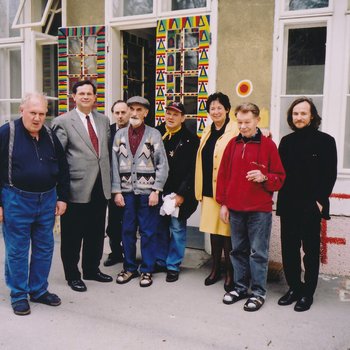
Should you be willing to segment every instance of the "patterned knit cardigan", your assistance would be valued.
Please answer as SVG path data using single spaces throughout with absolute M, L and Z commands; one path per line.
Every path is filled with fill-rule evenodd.
M 162 191 L 167 179 L 169 167 L 166 154 L 160 132 L 154 128 L 146 125 L 143 137 L 134 156 L 132 154 L 129 143 L 128 130 L 131 126 L 124 128 L 118 130 L 114 139 L 112 151 L 112 193 L 133 192 L 136 194 L 149 194 L 153 190 L 157 190 Z

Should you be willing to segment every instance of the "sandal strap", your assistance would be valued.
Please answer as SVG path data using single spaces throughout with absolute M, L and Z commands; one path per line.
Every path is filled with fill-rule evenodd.
M 152 275 L 149 273 L 144 273 L 141 275 L 141 279 L 144 280 L 150 280 L 152 279 Z
M 122 277 L 123 278 L 128 276 L 128 272 L 123 270 L 123 271 L 120 272 L 117 277 Z
M 245 307 L 251 309 L 257 309 L 261 307 L 264 303 L 264 298 L 260 296 L 253 296 L 248 299 L 245 304 Z M 253 306 L 249 306 L 249 304 L 253 304 Z

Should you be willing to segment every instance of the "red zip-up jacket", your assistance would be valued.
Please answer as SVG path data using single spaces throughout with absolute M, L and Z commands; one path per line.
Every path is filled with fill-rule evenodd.
M 273 192 L 279 190 L 282 186 L 285 179 L 285 172 L 275 143 L 270 139 L 262 135 L 260 129 L 252 139 L 245 143 L 241 135 L 234 138 L 229 142 L 225 150 L 221 163 L 218 175 L 216 194 L 216 199 L 219 204 L 226 205 L 230 210 L 240 211 L 271 212 L 273 203 L 272 198 Z M 260 183 L 246 180 L 247 172 L 258 169 L 267 177 L 267 181 Z

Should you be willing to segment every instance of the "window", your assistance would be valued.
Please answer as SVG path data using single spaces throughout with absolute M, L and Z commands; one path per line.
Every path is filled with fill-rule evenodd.
M 347 169 L 350 169 L 350 91 L 348 91 L 346 104 L 347 102 L 346 117 L 345 127 L 344 140 L 344 152 L 343 163 L 343 167 Z
M 13 1 L 5 0 L 0 0 L 0 11 L 1 15 L 0 28 L 0 39 L 7 38 L 16 37 L 20 36 L 20 31 L 17 29 L 12 29 L 11 26 L 17 10 L 18 6 L 20 0 L 11 0 Z
M 0 65 L 2 72 L 0 83 L 0 107 L 1 125 L 4 123 L 19 117 L 18 108 L 22 93 L 21 83 L 22 83 L 21 46 L 10 46 L 8 47 L 0 47 Z
M 271 130 L 279 139 L 291 131 L 286 121 L 286 112 L 292 101 L 302 95 L 312 98 L 322 119 L 321 130 L 335 137 L 337 143 L 338 157 L 338 164 L 341 174 L 347 178 L 350 174 L 350 19 L 350 0 L 323 0 L 315 1 L 308 0 L 296 1 L 288 0 L 279 1 L 275 0 L 276 15 L 278 19 L 275 29 L 275 47 L 273 63 L 273 79 L 271 105 Z M 344 179 L 344 186 L 349 186 L 349 181 Z M 343 186 L 343 182 L 339 181 L 337 186 Z
M 18 7 L 15 17 L 12 24 L 12 28 L 38 27 L 38 26 L 47 28 L 46 34 L 48 33 L 54 18 L 57 13 L 61 12 L 61 0 L 43 0 L 35 1 L 25 0 L 21 0 Z
M 42 83 L 42 91 L 47 95 L 49 103 L 48 106 L 47 120 L 48 122 L 53 118 L 58 115 L 58 90 L 57 67 L 57 47 L 56 42 L 52 44 L 45 44 L 41 45 L 41 63 L 42 71 L 38 74 Z
M 97 27 L 76 27 L 60 28 L 59 43 L 58 72 L 59 70 L 59 113 L 63 113 L 75 107 L 74 99 L 70 96 L 71 87 L 77 82 L 84 79 L 88 79 L 92 81 L 97 88 L 97 101 L 96 105 L 98 112 L 104 112 L 105 76 L 105 26 Z
M 104 0 L 108 15 L 110 12 L 111 20 L 114 21 L 119 21 L 132 20 L 136 16 L 150 19 L 151 18 L 155 19 L 160 16 L 164 15 L 169 16 L 174 15 L 174 13 L 178 13 L 182 15 L 190 13 L 197 15 L 200 13 L 206 12 L 210 10 L 210 5 L 211 1 L 205 0 L 111 0 Z
M 152 14 L 153 12 L 153 0 L 114 0 L 113 3 L 113 17 L 133 16 L 138 15 Z
M 206 8 L 207 6 L 207 0 L 173 0 L 169 1 L 169 0 L 165 1 L 163 0 L 162 3 L 162 11 L 171 11 L 186 10 L 193 9 Z
M 157 48 L 156 107 L 156 119 L 159 124 L 164 116 L 164 109 L 171 101 L 182 102 L 186 107 L 186 111 L 187 121 L 193 131 L 201 135 L 207 115 L 205 106 L 208 95 L 207 91 L 208 81 L 208 69 L 209 65 L 208 56 L 210 41 L 210 16 L 192 16 L 194 17 L 174 18 L 159 21 L 157 29 Z
M 18 109 L 23 92 L 36 90 L 45 92 L 49 100 L 48 118 L 58 114 L 57 59 L 57 34 L 62 22 L 61 0 L 0 0 L 0 11 L 1 15 L 0 28 L 0 63 L 2 71 L 0 86 L 0 125 L 19 116 Z
M 324 8 L 329 6 L 329 0 L 286 0 L 285 2 L 286 10 L 288 11 L 308 9 Z
M 290 29 L 288 32 L 288 44 L 287 75 L 286 94 L 322 94 L 323 90 L 325 61 L 326 45 L 326 38 L 327 32 L 326 27 L 317 27 L 315 28 L 304 28 Z
M 349 171 L 350 167 L 350 55 L 347 56 L 348 60 L 347 65 L 348 65 L 348 69 L 346 89 L 346 93 L 345 97 L 346 101 L 345 120 L 345 126 L 343 132 L 344 132 L 343 137 L 344 150 L 343 161 L 343 168 L 348 169 Z M 349 31 L 347 39 L 348 45 L 347 50 L 350 46 L 350 42 Z M 350 26 L 350 18 L 347 18 L 348 24 L 348 29 Z
M 322 113 L 324 77 L 325 73 L 326 44 L 327 30 L 326 26 L 309 26 L 311 27 L 293 28 L 285 28 L 287 40 L 285 44 L 286 48 L 286 56 L 285 77 L 283 80 L 280 110 L 281 119 L 280 122 L 280 134 L 283 136 L 291 131 L 286 121 L 286 112 L 290 104 L 297 96 L 306 95 L 313 98 L 320 114 Z

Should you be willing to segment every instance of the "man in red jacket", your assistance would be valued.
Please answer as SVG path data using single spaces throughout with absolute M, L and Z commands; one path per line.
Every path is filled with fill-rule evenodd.
M 266 295 L 266 285 L 268 266 L 268 255 L 272 218 L 272 196 L 274 191 L 278 191 L 282 187 L 285 177 L 285 173 L 276 146 L 272 140 L 263 136 L 257 126 L 260 119 L 258 106 L 251 103 L 243 103 L 236 108 L 235 113 L 240 134 L 231 140 L 225 150 L 219 170 L 216 193 L 216 200 L 221 206 L 220 218 L 226 223 L 230 222 L 232 246 L 231 258 L 234 269 L 234 280 L 235 286 L 233 290 L 225 294 L 223 300 L 224 304 L 232 304 L 242 299 L 248 298 L 244 305 L 244 311 L 258 311 L 264 303 Z M 248 297 L 248 292 L 250 285 L 252 294 Z

